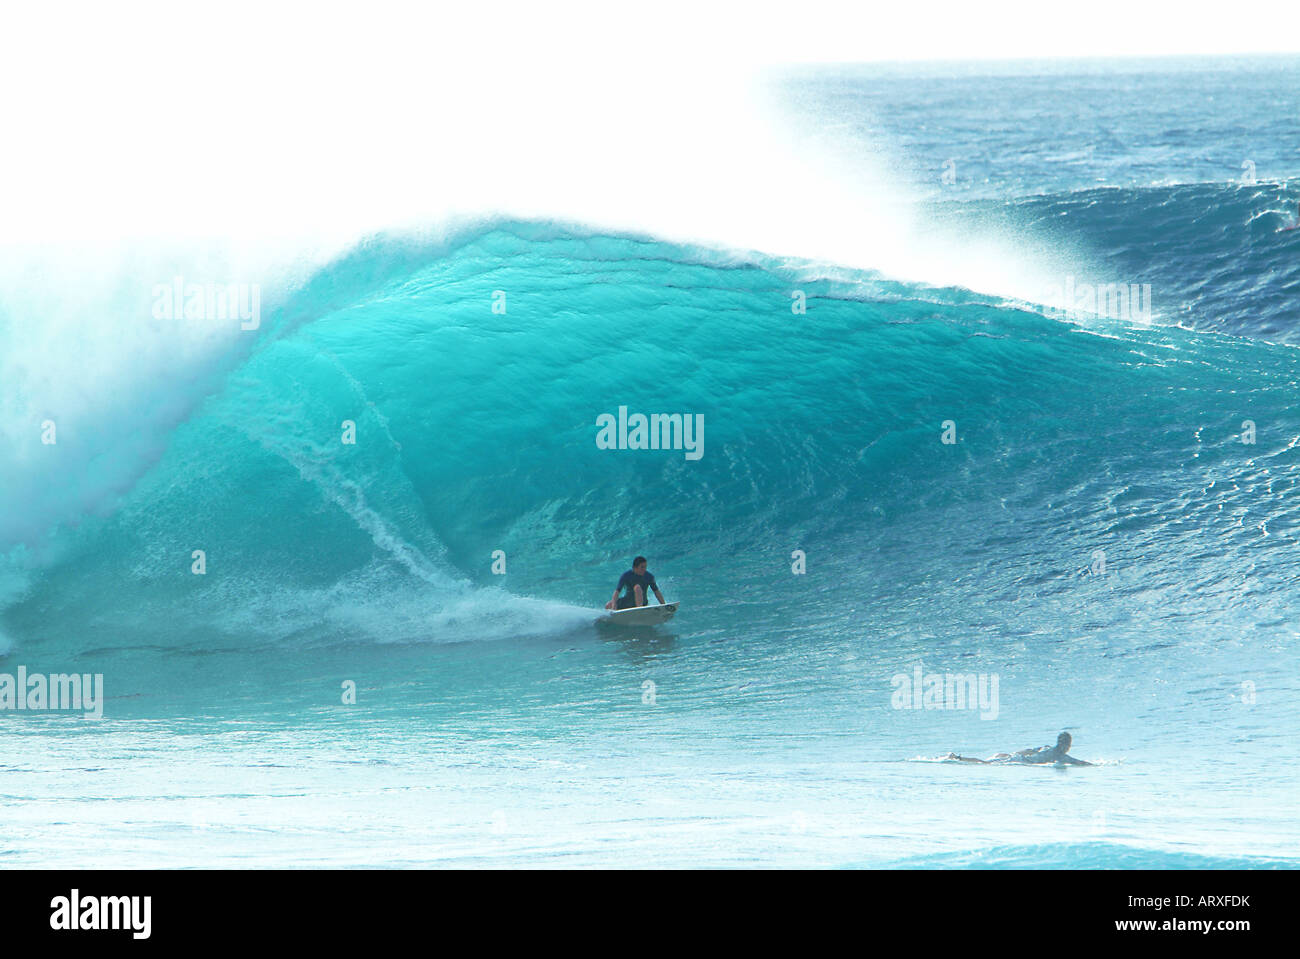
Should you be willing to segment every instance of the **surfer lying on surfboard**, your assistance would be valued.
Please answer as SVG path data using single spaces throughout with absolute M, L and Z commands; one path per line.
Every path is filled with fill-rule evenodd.
M 1013 754 L 999 753 L 987 760 L 961 756 L 951 752 L 943 759 L 961 762 L 984 764 L 1016 763 L 1025 764 L 1058 764 L 1088 766 L 1094 765 L 1067 755 L 1073 740 L 1068 732 L 1061 732 L 1054 747 L 1045 746 L 1034 749 L 1024 749 Z
M 633 567 L 622 575 L 610 600 L 604 608 L 611 610 L 617 610 L 648 605 L 647 592 L 652 589 L 661 605 L 665 604 L 664 598 L 656 583 L 654 576 L 647 571 L 647 559 L 638 555 L 633 562 Z M 625 589 L 628 591 L 622 596 L 618 595 Z

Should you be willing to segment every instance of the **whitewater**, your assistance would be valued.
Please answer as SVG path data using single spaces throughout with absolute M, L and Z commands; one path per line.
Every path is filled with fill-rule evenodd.
M 103 674 L 103 717 L 6 711 L 1 864 L 48 867 L 91 847 L 105 866 L 953 866 L 1294 868 L 1300 835 L 1288 734 L 1300 718 L 1295 625 L 1300 438 L 1296 160 L 1284 125 L 1300 98 L 1300 59 L 1278 58 L 963 68 L 821 67 L 764 74 L 757 97 L 728 76 L 706 110 L 670 77 L 650 113 L 607 107 L 608 125 L 567 142 L 522 109 L 504 142 L 531 144 L 528 154 L 476 150 L 418 170 L 416 142 L 394 152 L 391 179 L 323 214 L 289 202 L 330 192 L 315 180 L 268 212 L 213 188 L 192 221 L 322 219 L 310 238 L 136 235 L 120 245 L 25 242 L 51 225 L 34 214 L 6 240 L 0 299 L 0 672 Z M 663 628 L 621 635 L 592 624 L 618 576 L 640 552 L 680 614 Z M 623 408 L 703 417 L 705 455 L 601 447 L 600 418 Z M 897 708 L 894 679 L 917 672 L 997 677 L 998 709 Z M 969 767 L 925 760 L 1042 745 L 1067 728 L 1091 768 Z M 176 280 L 257 288 L 257 320 L 158 303 Z M 1056 291 L 1149 284 L 1149 316 L 1057 307 Z

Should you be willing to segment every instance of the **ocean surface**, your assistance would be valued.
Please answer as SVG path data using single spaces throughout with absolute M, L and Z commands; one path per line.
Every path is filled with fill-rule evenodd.
M 490 214 L 437 231 L 372 234 L 332 261 L 262 286 L 257 329 L 158 308 L 172 271 L 119 265 L 100 299 L 55 297 L 43 275 L 9 276 L 0 298 L 0 674 L 103 674 L 102 719 L 67 710 L 0 710 L 0 867 L 213 867 L 322 866 L 1293 868 L 1300 863 L 1300 660 L 1300 229 L 1300 58 L 798 69 L 772 81 L 789 123 L 831 138 L 848 169 L 884 166 L 909 223 L 909 270 L 553 220 Z M 703 416 L 703 452 L 599 448 L 597 419 L 620 411 Z M 678 616 L 658 629 L 611 630 L 593 622 L 634 555 L 643 553 Z M 1066 729 L 1087 769 L 935 762 L 951 751 L 974 757 L 1050 743 Z M 946 283 L 955 257 L 993 237 L 1027 283 Z M 917 673 L 970 676 L 994 699 L 899 698 Z M 797 197 L 802 183 L 772 182 L 772 193 Z M 859 226 L 888 241 L 889 219 Z

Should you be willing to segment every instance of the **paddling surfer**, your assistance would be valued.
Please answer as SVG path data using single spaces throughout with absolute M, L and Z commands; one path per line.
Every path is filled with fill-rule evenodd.
M 1056 746 L 1046 746 L 1018 751 L 1014 754 L 1000 753 L 986 760 L 949 753 L 944 759 L 968 763 L 989 764 L 1014 763 L 1019 764 L 1053 764 L 1089 766 L 1094 764 L 1069 756 L 1068 752 L 1072 743 L 1072 738 L 1069 733 L 1064 731 L 1059 734 Z

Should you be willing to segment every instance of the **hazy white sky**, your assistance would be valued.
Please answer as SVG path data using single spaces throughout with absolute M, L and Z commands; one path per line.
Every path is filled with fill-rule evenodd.
M 0 240 L 189 233 L 247 234 L 291 228 L 317 235 L 432 222 L 459 211 L 493 208 L 523 215 L 568 215 L 655 227 L 686 223 L 725 189 L 736 192 L 728 223 L 755 216 L 739 187 L 760 157 L 769 168 L 752 172 L 749 197 L 780 181 L 810 189 L 820 174 L 773 165 L 784 144 L 759 116 L 751 79 L 763 64 L 878 60 L 1177 54 L 1300 50 L 1300 1 L 1259 0 L 1237 5 L 1101 0 L 1067 5 L 1039 0 L 889 2 L 656 0 L 634 6 L 584 0 L 532 3 L 288 3 L 235 1 L 215 3 L 33 4 L 7 10 L 0 42 Z
M 761 1 L 755 4 L 669 3 L 680 11 L 679 32 L 705 37 L 736 37 L 739 46 L 765 61 L 825 62 L 934 59 L 1118 56 L 1300 51 L 1300 4 L 1289 0 L 1266 0 L 1239 5 L 1165 0 L 1091 0 L 1082 3 L 1054 0 L 983 0 L 974 3 L 939 0 L 842 2 L 838 0 L 814 0 L 774 3 Z
M 575 58 L 616 63 L 666 60 L 677 54 L 723 61 L 797 62 L 1032 57 L 1300 52 L 1300 5 L 1292 0 L 1253 0 L 1249 3 L 1100 0 L 1072 4 L 1039 0 L 918 0 L 914 2 L 858 0 L 663 0 L 635 5 L 593 0 L 422 2 L 371 2 L 344 4 L 268 0 L 181 4 L 128 2 L 111 5 L 48 3 L 7 10 L 0 48 L 9 64 L 29 68 L 43 61 L 113 63 L 144 60 L 161 69 L 181 69 L 187 63 L 235 69 L 252 57 L 270 56 L 287 66 L 328 52 L 362 63 L 415 55 L 464 63 L 506 59 L 536 63 Z

